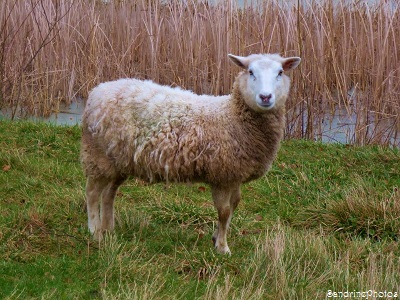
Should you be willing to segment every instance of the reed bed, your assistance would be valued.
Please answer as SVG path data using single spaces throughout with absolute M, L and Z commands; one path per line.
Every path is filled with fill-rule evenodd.
M 361 1 L 313 1 L 249 1 L 240 6 L 234 1 L 220 1 L 210 4 L 205 1 L 151 0 L 110 1 L 78 0 L 71 1 L 61 0 L 2 0 L 0 4 L 0 109 L 11 110 L 11 117 L 30 115 L 44 116 L 58 111 L 61 102 L 69 103 L 87 97 L 88 91 L 100 82 L 125 77 L 134 77 L 151 79 L 159 83 L 182 87 L 197 92 L 217 95 L 229 93 L 238 69 L 227 62 L 227 52 L 242 55 L 263 52 L 276 52 L 287 56 L 294 55 L 303 57 L 302 65 L 293 75 L 291 96 L 287 106 L 288 110 L 287 137 L 320 139 L 325 135 L 326 124 L 337 114 L 349 116 L 355 127 L 348 141 L 358 144 L 378 143 L 399 146 L 400 116 L 400 18 L 398 5 L 393 1 L 380 1 L 368 5 Z

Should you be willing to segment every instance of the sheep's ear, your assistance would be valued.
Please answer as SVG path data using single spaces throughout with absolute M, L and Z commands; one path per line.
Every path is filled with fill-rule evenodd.
M 228 54 L 228 56 L 231 60 L 234 63 L 238 66 L 242 68 L 247 69 L 249 64 L 247 57 L 237 56 L 230 54 Z
M 285 58 L 282 63 L 283 70 L 286 71 L 291 70 L 295 68 L 300 64 L 301 60 L 301 58 L 299 57 L 288 57 L 290 58 Z

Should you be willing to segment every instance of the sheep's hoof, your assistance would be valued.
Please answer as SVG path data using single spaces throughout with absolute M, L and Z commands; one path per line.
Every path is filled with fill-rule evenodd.
M 213 237 L 213 240 L 215 248 L 216 249 L 218 253 L 231 255 L 231 252 L 228 246 L 229 245 L 225 245 L 219 244 L 217 243 L 216 238 Z
M 226 244 L 225 246 L 217 243 L 217 236 L 215 233 L 212 237 L 212 241 L 214 246 L 218 253 L 231 255 L 231 252 L 228 246 Z
M 217 253 L 218 252 L 222 254 L 226 254 L 230 256 L 231 254 L 231 252 L 228 246 L 227 245 L 222 247 L 221 245 L 220 247 L 216 246 Z
M 103 239 L 103 231 L 101 230 L 95 230 L 93 234 L 93 239 L 96 241 L 101 242 Z

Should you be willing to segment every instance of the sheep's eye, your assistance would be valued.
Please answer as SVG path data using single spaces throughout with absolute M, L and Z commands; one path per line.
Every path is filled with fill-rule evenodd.
M 252 70 L 249 70 L 249 74 L 250 76 L 254 76 L 254 74 Z
M 279 77 L 282 76 L 283 72 L 283 70 L 280 70 L 278 74 Z

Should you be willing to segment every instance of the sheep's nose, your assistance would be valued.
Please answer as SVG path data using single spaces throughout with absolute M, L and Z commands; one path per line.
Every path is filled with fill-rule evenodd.
M 272 94 L 268 94 L 264 95 L 265 94 L 260 94 L 259 96 L 262 101 L 266 103 L 268 103 L 272 97 Z

